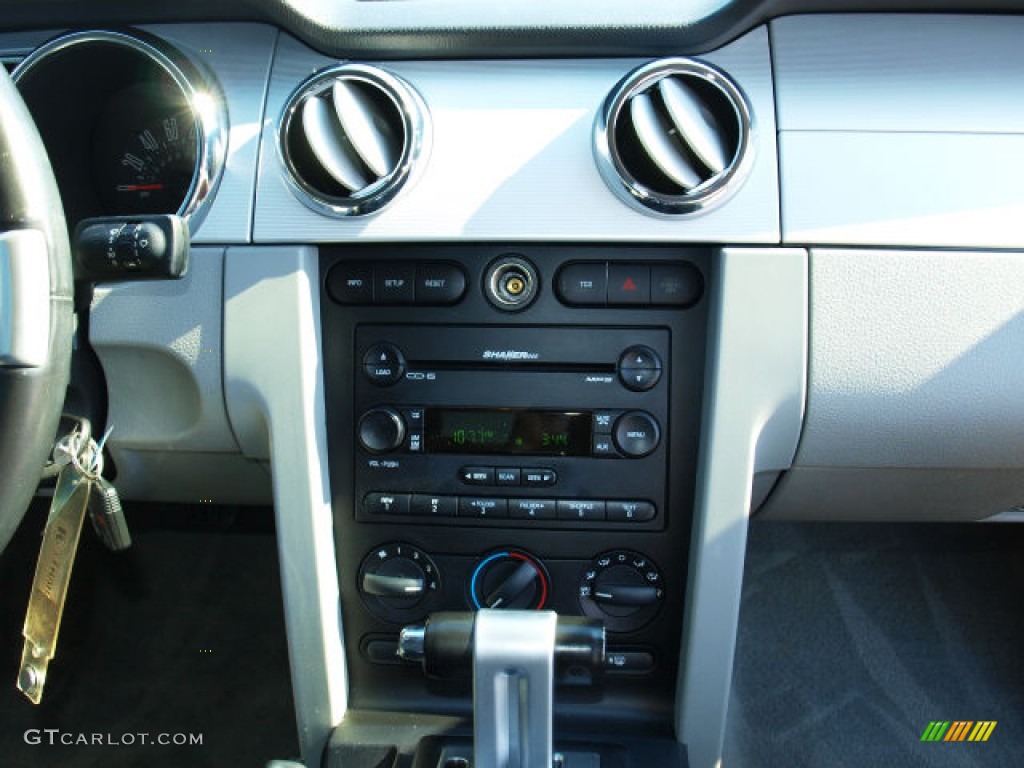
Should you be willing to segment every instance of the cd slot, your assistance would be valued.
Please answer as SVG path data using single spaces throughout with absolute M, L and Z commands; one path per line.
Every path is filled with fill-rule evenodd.
M 495 359 L 493 360 L 456 361 L 418 360 L 409 360 L 408 365 L 410 371 L 443 371 L 476 372 L 486 370 L 512 372 L 588 373 L 614 374 L 617 369 L 615 363 L 560 363 L 525 360 L 515 360 Z

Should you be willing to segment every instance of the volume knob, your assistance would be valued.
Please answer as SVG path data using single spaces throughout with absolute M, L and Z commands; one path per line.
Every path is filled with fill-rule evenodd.
M 405 423 L 400 413 L 391 407 L 383 406 L 369 410 L 360 418 L 357 429 L 357 435 L 360 445 L 368 452 L 378 454 L 385 453 L 401 447 L 405 439 L 406 431 Z

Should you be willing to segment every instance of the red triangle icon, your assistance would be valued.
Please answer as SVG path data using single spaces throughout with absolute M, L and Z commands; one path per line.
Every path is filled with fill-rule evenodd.
M 627 276 L 625 281 L 622 286 L 621 290 L 628 291 L 633 291 L 637 290 L 637 286 L 632 277 Z

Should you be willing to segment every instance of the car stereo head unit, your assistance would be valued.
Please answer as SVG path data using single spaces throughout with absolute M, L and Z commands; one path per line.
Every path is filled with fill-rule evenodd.
M 358 520 L 388 522 L 404 520 L 442 524 L 592 526 L 660 528 L 664 525 L 668 452 L 670 341 L 666 328 L 588 328 L 362 325 L 355 330 L 355 509 Z

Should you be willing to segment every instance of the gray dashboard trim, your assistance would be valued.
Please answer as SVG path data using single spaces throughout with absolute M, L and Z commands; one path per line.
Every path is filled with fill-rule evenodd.
M 724 248 L 719 254 L 712 279 L 710 346 L 693 530 L 690 549 L 688 587 L 676 703 L 677 738 L 687 744 L 691 768 L 717 768 L 721 761 L 740 605 L 747 532 L 755 474 L 787 468 L 792 462 L 800 432 L 806 386 L 808 319 L 807 252 L 796 249 Z
M 1018 224 L 1024 216 L 1024 188 L 1020 183 L 1020 172 L 1024 165 L 1024 134 L 991 134 L 817 131 L 781 131 L 779 137 L 782 201 L 783 238 L 785 243 L 948 248 L 1024 248 L 1024 230 Z
M 952 17 L 866 14 L 784 18 L 771 22 L 778 108 L 783 241 L 792 244 L 984 248 L 1024 248 L 1024 234 L 1017 223 L 1024 214 L 1024 194 L 1019 179 L 1024 157 L 1024 52 L 1018 44 L 1024 30 L 1024 18 L 964 16 Z
M 145 28 L 180 49 L 197 64 L 214 75 L 224 99 L 228 116 L 227 157 L 220 181 L 205 217 L 192 239 L 192 243 L 249 243 L 251 236 L 260 130 L 265 103 L 267 84 L 278 32 L 271 27 L 257 24 L 207 24 L 159 25 Z
M 804 433 L 796 463 L 803 467 L 878 467 L 963 470 L 1024 468 L 1024 397 L 1024 253 L 831 249 L 821 248 L 810 251 L 811 314 L 810 380 Z
M 224 376 L 229 416 L 244 453 L 255 459 L 271 458 L 277 537 L 293 690 L 302 756 L 306 765 L 318 765 L 332 729 L 340 722 L 347 708 L 348 684 L 344 653 L 327 460 L 326 425 L 319 303 L 319 270 L 317 250 L 311 247 L 238 247 L 226 250 L 224 286 Z
M 905 131 L 910 132 L 1021 133 L 1024 119 L 1024 18 L 1003 16 L 868 14 L 797 16 L 773 20 L 771 26 L 780 131 Z
M 731 76 L 749 99 L 756 127 L 754 161 L 745 183 L 727 202 L 711 211 L 675 220 L 657 219 L 627 206 L 603 185 L 592 152 L 592 128 L 605 96 L 627 72 L 645 62 L 641 59 L 444 62 L 392 62 L 382 65 L 406 79 L 425 99 L 433 125 L 433 149 L 424 159 L 421 177 L 384 211 L 368 218 L 337 220 L 316 214 L 296 198 L 286 181 L 282 164 L 274 148 L 277 121 L 292 90 L 311 73 L 335 62 L 287 36 L 281 37 L 271 79 L 258 180 L 254 242 L 273 242 L 383 241 L 496 240 L 543 241 L 641 241 L 775 243 L 779 241 L 778 183 L 771 62 L 766 28 L 760 28 L 705 58 Z

